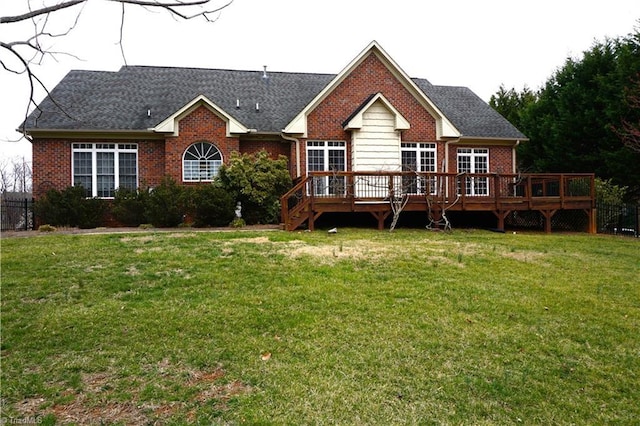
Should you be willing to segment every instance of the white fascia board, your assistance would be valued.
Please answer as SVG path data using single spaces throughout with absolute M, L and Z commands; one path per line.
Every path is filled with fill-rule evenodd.
M 169 133 L 176 137 L 179 132 L 178 122 L 200 106 L 204 106 L 219 117 L 226 122 L 226 136 L 228 137 L 234 134 L 244 134 L 249 133 L 249 129 L 228 114 L 222 109 L 204 95 L 200 95 L 188 103 L 152 129 L 154 132 L 163 133 Z
M 489 137 L 465 136 L 464 135 L 459 138 L 459 144 L 494 145 L 502 145 L 507 146 L 512 145 L 516 145 L 522 142 L 529 141 L 525 138 L 511 138 Z
M 361 129 L 362 127 L 363 114 L 377 101 L 381 101 L 387 109 L 391 111 L 395 118 L 395 130 L 406 130 L 410 128 L 410 124 L 384 96 L 380 93 L 378 93 L 359 111 L 357 115 L 350 120 L 345 127 L 344 130 L 348 130 Z

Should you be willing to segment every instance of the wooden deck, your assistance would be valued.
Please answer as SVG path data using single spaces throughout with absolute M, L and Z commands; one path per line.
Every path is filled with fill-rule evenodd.
M 559 210 L 583 210 L 589 218 L 588 232 L 595 233 L 595 190 L 593 174 L 464 174 L 397 172 L 314 172 L 303 178 L 281 199 L 282 210 L 281 215 L 284 230 L 294 230 L 306 223 L 309 229 L 313 231 L 315 221 L 325 212 L 368 212 L 377 219 L 379 229 L 383 229 L 385 220 L 393 213 L 394 207 L 402 207 L 402 211 L 425 211 L 438 224 L 448 211 L 492 212 L 496 217 L 496 228 L 503 230 L 506 216 L 515 211 L 538 211 L 545 218 L 545 232 L 551 232 L 551 219 Z

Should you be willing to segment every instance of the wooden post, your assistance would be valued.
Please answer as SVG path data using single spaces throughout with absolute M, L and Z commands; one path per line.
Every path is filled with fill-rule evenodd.
M 545 232 L 547 233 L 551 233 L 552 231 L 551 220 L 557 211 L 558 210 L 540 210 L 543 215 L 545 219 Z
M 511 213 L 511 210 L 502 211 L 498 210 L 494 210 L 493 212 L 495 216 L 496 216 L 498 221 L 497 224 L 497 229 L 501 231 L 504 231 L 505 227 L 504 228 L 505 217 Z
M 588 219 L 588 227 L 587 232 L 591 234 L 596 234 L 597 232 L 597 209 L 593 208 L 592 209 L 588 209 L 584 211 L 587 213 Z
M 389 210 L 388 212 L 382 211 L 370 211 L 370 213 L 378 222 L 378 230 L 384 230 L 384 222 L 391 212 Z
M 500 175 L 496 174 L 494 175 L 493 176 L 493 194 L 494 206 L 496 209 L 500 209 L 500 192 L 498 188 L 500 188 Z
M 565 208 L 565 177 L 562 173 L 560 176 L 559 185 L 559 193 L 561 204 L 561 208 Z
M 353 173 L 351 173 L 346 176 L 346 184 L 347 182 L 346 188 L 347 196 L 350 202 L 352 212 L 355 211 L 355 177 Z
M 314 231 L 314 214 L 315 214 L 314 210 L 315 204 L 314 206 L 315 196 L 315 186 L 314 177 L 312 173 L 310 180 L 310 186 L 309 193 L 310 199 L 309 208 L 308 227 L 310 231 Z

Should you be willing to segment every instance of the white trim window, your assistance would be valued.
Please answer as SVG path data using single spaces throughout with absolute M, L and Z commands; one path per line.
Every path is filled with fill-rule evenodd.
M 458 173 L 485 174 L 489 172 L 489 150 L 485 148 L 458 148 L 457 153 L 457 167 Z M 488 177 L 468 176 L 465 179 L 465 195 L 472 196 L 489 196 L 489 190 Z
M 346 170 L 346 142 L 342 141 L 307 141 L 307 172 L 322 171 L 340 172 Z M 343 195 L 345 192 L 345 176 L 325 176 L 323 177 L 315 177 L 313 183 L 314 195 Z
M 403 172 L 432 173 L 436 173 L 437 156 L 436 143 L 423 143 L 401 142 L 401 164 Z M 403 176 L 403 187 L 406 192 L 412 194 L 424 194 L 426 193 L 433 194 L 437 193 L 436 177 L 431 177 L 427 178 L 423 176 L 414 175 L 416 176 Z
M 87 197 L 111 198 L 115 197 L 115 190 L 120 187 L 135 190 L 138 186 L 138 144 L 92 143 L 72 143 L 72 185 L 81 186 L 85 189 Z
M 223 162 L 220 150 L 214 144 L 207 142 L 198 142 L 189 146 L 185 151 L 183 155 L 183 182 L 210 182 L 216 177 Z

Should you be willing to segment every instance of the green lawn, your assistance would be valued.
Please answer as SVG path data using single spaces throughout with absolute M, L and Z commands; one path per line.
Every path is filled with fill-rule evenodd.
M 2 419 L 35 419 L 45 424 L 178 424 L 190 423 L 259 424 L 637 424 L 640 414 L 640 239 L 585 235 L 498 234 L 480 231 L 431 232 L 420 230 L 383 231 L 343 229 L 333 236 L 324 232 L 159 232 L 93 235 L 42 234 L 31 238 L 2 238 Z

